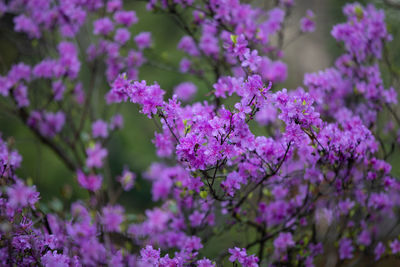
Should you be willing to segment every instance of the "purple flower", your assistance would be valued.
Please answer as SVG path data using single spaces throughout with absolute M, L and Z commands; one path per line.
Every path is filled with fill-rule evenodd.
M 379 242 L 375 248 L 374 251 L 375 257 L 375 261 L 377 261 L 381 258 L 382 254 L 384 254 L 385 251 L 385 247 L 382 242 Z
M 29 118 L 27 123 L 31 127 L 38 129 L 41 134 L 46 137 L 53 137 L 62 130 L 63 127 L 65 122 L 65 117 L 64 113 L 60 111 L 56 113 L 52 113 L 48 112 L 43 113 L 36 111 L 32 111 Z
M 371 238 L 370 234 L 368 230 L 364 229 L 359 235 L 357 240 L 359 244 L 366 246 L 369 246 L 371 243 Z
M 352 244 L 352 241 L 348 238 L 344 238 L 340 240 L 339 245 L 339 257 L 341 260 L 354 258 L 353 257 L 353 254 L 354 248 Z
M 52 86 L 54 98 L 55 101 L 59 101 L 62 100 L 65 89 L 66 89 L 65 86 L 61 80 L 58 80 L 54 82 L 53 81 Z
M 136 178 L 136 174 L 126 169 L 125 168 L 122 174 L 118 179 L 119 182 L 121 183 L 122 187 L 125 191 L 128 191 L 133 188 L 134 183 Z
M 123 127 L 124 121 L 123 123 L 123 118 L 121 114 L 117 114 L 113 116 L 110 121 L 109 125 L 111 130 L 113 130 L 122 129 Z
M 193 83 L 189 82 L 184 82 L 182 83 L 181 83 L 174 88 L 174 94 L 176 94 L 178 98 L 179 99 L 183 101 L 187 101 L 191 100 L 196 93 L 197 92 L 197 88 Z
M 248 114 L 250 113 L 252 109 L 248 105 L 244 105 L 241 103 L 237 103 L 235 104 L 235 108 L 236 108 L 238 112 L 236 113 L 239 117 L 240 119 L 245 120 L 246 116 L 246 114 Z
M 290 233 L 285 233 L 283 232 L 279 234 L 279 235 L 274 241 L 273 243 L 275 248 L 278 252 L 282 252 L 286 250 L 286 249 L 295 245 L 295 242 L 293 241 L 292 234 Z
M 80 186 L 88 190 L 93 191 L 97 191 L 101 188 L 102 182 L 102 178 L 100 175 L 92 174 L 85 175 L 82 171 L 78 170 L 77 175 L 77 179 Z
M 99 138 L 97 137 L 106 138 L 108 137 L 108 126 L 106 122 L 102 120 L 98 120 L 94 122 L 93 121 L 92 128 L 92 134 L 93 138 Z
M 250 54 L 250 52 L 248 52 L 244 55 L 245 59 L 242 63 L 242 67 L 249 67 L 251 71 L 256 71 L 261 61 L 261 57 L 259 55 L 258 57 L 258 52 L 257 50 L 253 50 Z
M 194 41 L 192 37 L 188 36 L 184 36 L 180 41 L 178 44 L 177 48 L 180 50 L 184 51 L 186 53 L 191 56 L 199 56 L 200 54 Z
M 151 141 L 155 144 L 157 151 L 157 155 L 160 157 L 170 157 L 172 154 L 174 150 L 174 143 L 172 139 L 171 133 L 167 131 L 165 131 L 165 132 L 161 134 L 159 133 L 155 133 L 155 138 Z
M 135 11 L 119 11 L 114 14 L 114 20 L 118 23 L 123 25 L 127 27 L 129 27 L 133 24 L 137 23 L 138 21 Z
M 122 9 L 122 0 L 111 0 L 107 2 L 107 12 L 114 12 L 119 10 Z
M 228 249 L 228 250 L 231 255 L 229 258 L 229 261 L 233 262 L 238 261 L 239 263 L 243 263 L 247 255 L 246 250 L 245 248 L 241 248 L 235 247 L 236 248 L 232 248 Z
M 0 95 L 5 96 L 5 97 L 9 95 L 10 90 L 13 85 L 13 82 L 7 77 L 1 77 L 0 75 Z
M 14 18 L 14 25 L 15 23 L 14 30 L 17 32 L 24 32 L 28 34 L 29 38 L 39 38 L 41 35 L 41 33 L 37 24 L 36 24 L 28 17 L 24 15 L 19 15 Z
M 111 256 L 111 257 L 108 261 L 108 266 L 121 267 L 125 266 L 124 265 L 123 262 L 124 258 L 121 251 L 122 250 L 118 250 L 115 254 Z
M 219 49 L 218 40 L 215 36 L 215 35 L 207 31 L 204 31 L 203 29 L 203 33 L 200 39 L 199 47 L 207 56 L 211 56 L 215 58 L 216 58 L 219 52 Z
M 34 205 L 39 199 L 39 192 L 36 191 L 36 187 L 35 186 L 29 187 L 30 186 L 25 186 L 21 180 L 16 180 L 15 184 L 7 188 L 8 200 L 8 205 L 12 208 L 14 209 L 27 207 L 29 206 L 33 209 L 35 209 Z
M 84 93 L 82 83 L 78 83 L 75 87 L 73 92 L 76 102 L 81 105 L 84 103 L 85 99 L 85 91 Z
M 266 57 L 263 57 L 260 62 L 258 71 L 262 76 L 265 80 L 271 81 L 272 83 L 281 82 L 285 81 L 287 77 L 287 66 L 284 62 L 277 60 L 279 61 L 272 61 Z
M 248 47 L 247 48 L 248 42 L 243 34 L 240 35 L 231 37 L 232 45 L 232 50 L 233 54 L 239 58 L 241 60 L 243 60 L 246 54 L 249 54 L 250 51 Z
M 94 167 L 101 168 L 103 165 L 103 160 L 108 154 L 107 150 L 101 147 L 102 146 L 98 143 L 95 144 L 95 145 L 91 147 L 86 150 L 88 157 L 86 160 L 86 163 L 87 167 L 91 168 Z
M 59 78 L 62 74 L 64 71 L 64 67 L 56 60 L 52 60 L 48 59 L 40 62 L 34 67 L 32 72 L 35 77 L 40 78 L 51 78 L 55 77 Z
M 236 247 L 232 249 L 228 249 L 228 250 L 231 255 L 229 258 L 229 261 L 233 262 L 237 261 L 243 265 L 245 267 L 258 267 L 258 263 L 259 259 L 255 256 L 254 255 L 250 255 L 248 256 L 245 248 L 240 248 Z
M 131 35 L 129 30 L 128 30 L 124 28 L 119 28 L 118 30 L 117 28 L 114 38 L 115 42 L 119 43 L 119 44 L 123 45 L 129 40 Z
M 235 193 L 235 191 L 241 188 L 241 184 L 245 183 L 243 178 L 239 173 L 235 171 L 228 174 L 226 180 L 221 183 L 221 186 L 228 194 L 229 195 L 233 197 Z
M 120 230 L 120 225 L 124 220 L 124 211 L 123 207 L 118 205 L 112 206 L 108 205 L 108 206 L 102 208 L 101 222 L 107 232 L 119 232 Z
M 60 57 L 59 64 L 64 68 L 65 72 L 65 74 L 67 74 L 70 79 L 75 79 L 79 73 L 81 64 L 79 59 L 78 56 L 77 48 L 74 43 L 63 41 L 57 46 Z
M 215 263 L 211 262 L 211 260 L 204 258 L 202 259 L 197 261 L 196 264 L 197 262 L 197 267 L 214 267 L 216 266 Z
M 166 225 L 170 218 L 170 214 L 158 208 L 153 209 L 155 210 L 146 210 L 146 215 L 148 219 L 147 218 L 146 224 L 152 232 L 153 231 L 160 231 L 165 229 Z
M 189 220 L 191 224 L 192 227 L 196 227 L 201 225 L 205 216 L 205 214 L 201 213 L 200 212 L 196 210 L 189 216 Z
M 19 63 L 17 64 L 12 66 L 10 71 L 8 72 L 8 76 L 9 82 L 16 84 L 17 83 L 22 80 L 24 80 L 28 83 L 31 79 L 31 67 L 23 63 Z
M 300 28 L 302 32 L 311 32 L 315 31 L 314 13 L 310 10 L 307 10 L 307 12 L 306 17 L 303 17 L 300 22 Z
M 69 267 L 70 265 L 70 260 L 68 256 L 62 254 L 58 254 L 57 251 L 47 251 L 47 253 L 41 257 L 41 263 L 46 267 L 51 267 L 55 266 L 60 267 Z
M 153 247 L 149 245 L 147 245 L 146 248 L 142 248 L 140 252 L 141 257 L 141 261 L 145 262 L 143 263 L 151 264 L 154 266 L 156 265 L 160 258 L 160 249 L 157 250 L 153 249 Z
M 189 59 L 185 58 L 183 58 L 180 63 L 180 71 L 183 73 L 185 73 L 189 71 L 191 66 L 191 61 Z
M 108 35 L 114 28 L 113 22 L 107 17 L 96 20 L 93 24 L 94 28 L 93 33 L 96 35 L 100 35 L 98 34 L 104 35 Z
M 343 41 L 347 52 L 354 56 L 359 63 L 365 61 L 368 56 L 373 56 L 379 59 L 381 58 L 382 50 L 383 46 L 382 42 L 391 40 L 391 36 L 387 31 L 386 25 L 384 21 L 385 17 L 382 10 L 377 10 L 371 4 L 364 9 L 359 3 L 347 4 L 343 10 L 348 19 L 346 23 L 339 24 L 334 26 L 331 33 L 334 38 L 339 41 Z
M 134 40 L 137 46 L 140 50 L 143 50 L 144 48 L 148 48 L 152 45 L 152 41 L 151 34 L 150 32 L 142 32 L 140 33 L 134 37 Z
M 400 243 L 398 239 L 396 239 L 391 242 L 390 243 L 390 247 L 392 251 L 393 254 L 396 254 L 400 252 Z
M 19 84 L 14 90 L 13 94 L 19 108 L 25 107 L 29 106 L 30 102 L 28 96 L 28 89 L 25 85 L 21 84 Z

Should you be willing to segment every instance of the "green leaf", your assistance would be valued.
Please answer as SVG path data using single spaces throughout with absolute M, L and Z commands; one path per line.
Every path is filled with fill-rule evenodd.
M 207 198 L 208 194 L 208 192 L 206 191 L 201 191 L 200 193 L 200 197 L 204 199 Z
M 170 203 L 169 201 L 169 208 L 171 212 L 176 213 L 177 213 L 178 209 L 175 201 L 171 201 Z
M 230 35 L 231 40 L 235 45 L 237 42 L 238 36 L 236 35 Z
M 356 6 L 355 9 L 355 13 L 357 17 L 359 20 L 363 18 L 363 10 L 361 6 Z

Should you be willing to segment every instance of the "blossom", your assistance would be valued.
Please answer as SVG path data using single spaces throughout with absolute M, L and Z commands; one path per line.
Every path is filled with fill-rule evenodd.
M 122 7 L 122 1 L 120 0 L 111 0 L 107 2 L 107 12 L 114 12 L 120 10 Z
M 357 239 L 359 244 L 361 244 L 365 246 L 367 246 L 371 244 L 371 238 L 370 234 L 368 230 L 364 229 L 360 234 Z
M 96 120 L 92 125 L 92 136 L 95 138 L 99 137 L 103 138 L 107 138 L 108 136 L 108 127 L 107 123 L 102 120 Z
M 395 239 L 394 241 L 390 242 L 390 247 L 392 251 L 393 254 L 396 254 L 400 252 L 400 244 L 399 240 Z
M 32 185 L 32 187 L 24 185 L 22 181 L 21 180 L 17 180 L 15 184 L 7 188 L 7 193 L 9 197 L 8 204 L 10 207 L 14 209 L 27 207 L 29 206 L 33 209 L 35 209 L 35 204 L 39 199 L 39 192 L 36 191 L 36 187 Z
M 196 1 L 192 0 L 148 1 L 147 9 L 172 15 L 187 34 L 178 41 L 176 48 L 188 58 L 178 59 L 180 72 L 196 76 L 196 84 L 215 79 L 215 83 L 200 92 L 192 82 L 177 83 L 172 96 L 157 83 L 138 80 L 143 64 L 163 67 L 165 58 L 145 49 L 153 46 L 151 32 L 142 32 L 131 39 L 131 26 L 139 21 L 134 11 L 124 10 L 123 0 L 73 0 L 67 1 L 31 0 L 0 1 L 0 16 L 7 13 L 14 17 L 14 31 L 22 33 L 31 39 L 42 38 L 55 53 L 25 59 L 34 62 L 13 64 L 0 78 L 1 103 L 9 101 L 16 114 L 42 142 L 56 152 L 69 168 L 76 168 L 77 185 L 91 192 L 72 204 L 70 211 L 60 208 L 57 201 L 36 211 L 39 194 L 29 177 L 25 183 L 17 176 L 26 172 L 14 172 L 21 164 L 22 157 L 12 148 L 13 138 L 0 139 L 0 214 L 4 222 L 0 228 L 1 243 L 8 247 L 0 250 L 0 265 L 30 266 L 41 264 L 45 266 L 215 266 L 222 263 L 201 257 L 203 231 L 208 233 L 240 223 L 244 227 L 264 228 L 264 237 L 249 237 L 248 242 L 228 250 L 229 261 L 247 267 L 265 264 L 283 265 L 298 262 L 311 267 L 315 257 L 323 253 L 325 243 L 307 240 L 307 233 L 337 221 L 337 253 L 340 260 L 351 259 L 366 247 L 372 247 L 376 261 L 398 254 L 400 243 L 396 238 L 388 244 L 393 255 L 387 253 L 380 223 L 393 217 L 400 203 L 400 182 L 395 178 L 390 164 L 384 160 L 391 156 L 390 142 L 400 138 L 394 123 L 397 94 L 381 62 L 391 63 L 385 49 L 392 37 L 387 30 L 384 12 L 371 5 L 346 4 L 343 11 L 347 21 L 334 26 L 331 34 L 345 50 L 328 69 L 304 75 L 304 88 L 280 89 L 289 74 L 285 56 L 286 38 L 287 11 L 293 7 L 293 0 L 279 0 L 271 10 L 265 10 L 252 3 L 235 0 Z M 111 131 L 123 128 L 123 116 L 111 113 L 122 101 L 139 105 L 139 111 L 154 121 L 158 128 L 152 141 L 162 163 L 155 162 L 143 176 L 151 185 L 151 198 L 157 205 L 143 213 L 126 214 L 124 208 L 115 202 L 121 192 L 131 190 L 135 184 L 136 174 L 126 168 L 102 188 L 103 174 L 114 175 L 116 166 L 102 169 L 109 151 L 104 147 Z M 264 260 L 248 254 L 246 249 L 266 236 L 265 248 L 274 248 L 274 255 L 264 255 Z M 138 249 L 123 249 L 119 241 L 126 219 L 131 221 L 128 232 Z M 100 110 L 101 102 L 93 111 L 86 106 L 96 100 L 105 80 L 112 86 L 105 96 L 106 110 Z M 309 9 L 299 23 L 300 32 L 315 31 L 315 14 Z M 92 22 L 93 32 L 85 30 Z M 114 193 L 115 181 L 121 186 Z M 32 47 L 36 48 L 38 40 L 33 40 Z M 378 132 L 379 125 L 388 125 Z M 194 97 L 204 99 L 193 103 Z M 80 54 L 86 46 L 86 54 Z
M 122 24 L 127 27 L 129 27 L 133 24 L 136 24 L 138 21 L 135 11 L 126 11 L 120 10 L 122 11 L 117 11 L 114 15 L 114 19 L 117 23 Z
M 129 31 L 130 30 L 128 30 L 124 28 L 119 28 L 118 30 L 117 28 L 114 38 L 114 40 L 120 44 L 123 45 L 129 40 L 131 35 Z
M 244 179 L 243 178 L 240 174 L 236 172 L 232 172 L 227 176 L 226 180 L 221 183 L 221 187 L 231 196 L 233 196 L 235 191 L 233 190 L 237 190 L 240 189 L 242 183 L 244 183 Z
M 16 32 L 23 32 L 27 33 L 30 38 L 39 38 L 41 35 L 41 33 L 37 24 L 28 17 L 22 14 L 22 15 L 17 16 L 14 18 L 14 22 L 15 26 L 14 28 Z
M 42 120 L 39 124 L 39 130 L 43 136 L 53 137 L 54 136 L 61 131 L 65 123 L 65 116 L 63 112 L 60 111 L 56 113 L 45 112 Z
M 100 188 L 102 184 L 102 178 L 100 175 L 92 174 L 85 175 L 81 170 L 78 170 L 77 174 L 77 178 L 79 185 L 88 190 L 93 191 L 98 191 Z
M 138 48 L 141 50 L 145 48 L 149 48 L 152 44 L 151 33 L 149 32 L 142 32 L 140 33 L 134 37 L 134 40 Z
M 307 14 L 306 17 L 303 17 L 300 22 L 300 28 L 302 32 L 311 32 L 315 31 L 314 13 L 310 10 L 307 10 Z
M 286 63 L 283 62 L 279 60 L 273 61 L 266 57 L 262 57 L 258 65 L 258 71 L 266 81 L 267 79 L 273 83 L 286 81 L 285 80 L 287 79 L 288 71 Z
M 215 263 L 211 262 L 211 260 L 204 258 L 202 259 L 197 261 L 196 264 L 197 262 L 197 267 L 215 267 Z
M 231 255 L 229 258 L 229 261 L 233 262 L 237 261 L 246 267 L 257 267 L 259 259 L 256 256 L 252 255 L 247 255 L 246 249 L 244 247 L 243 249 L 241 248 L 236 247 L 232 249 L 228 249 L 228 250 Z
M 276 250 L 279 251 L 285 251 L 286 249 L 295 245 L 295 243 L 292 237 L 292 234 L 290 233 L 285 233 L 283 232 L 279 234 L 279 235 L 274 241 L 273 243 Z
M 242 63 L 242 67 L 249 67 L 251 71 L 256 71 L 261 61 L 261 57 L 259 55 L 258 57 L 258 52 L 257 50 L 253 50 L 250 54 L 250 52 L 248 52 L 244 55 L 245 59 Z
M 233 262 L 238 261 L 239 263 L 243 263 L 244 262 L 244 258 L 247 256 L 246 249 L 243 249 L 236 247 L 232 249 L 228 249 L 228 250 L 231 255 L 229 258 L 229 261 Z
M 107 17 L 103 18 L 101 18 L 97 20 L 93 23 L 93 28 L 94 26 L 93 33 L 96 35 L 100 35 L 98 34 L 104 35 L 108 35 L 114 28 L 113 22 Z
M 133 188 L 133 187 L 135 180 L 136 176 L 135 173 L 132 172 L 126 169 L 125 168 L 122 174 L 118 179 L 118 180 L 121 184 L 123 189 L 126 191 L 128 191 Z
M 86 149 L 86 152 L 88 156 L 86 160 L 86 163 L 87 167 L 91 168 L 94 167 L 101 168 L 103 165 L 103 159 L 108 155 L 108 151 L 102 147 L 99 143 L 96 143 L 95 145 Z
M 165 212 L 158 208 L 153 209 L 155 210 L 148 210 L 145 212 L 148 219 L 146 223 L 149 228 L 154 231 L 160 231 L 164 229 L 166 225 L 170 218 L 169 214 L 166 212 Z
M 350 239 L 346 238 L 342 238 L 339 243 L 339 257 L 341 260 L 345 259 L 349 259 L 353 258 L 353 254 L 354 248 Z
M 146 263 L 154 265 L 157 263 L 160 257 L 160 249 L 157 250 L 153 249 L 153 247 L 149 245 L 148 244 L 145 248 L 141 249 L 140 253 L 141 257 L 141 260 Z
M 197 88 L 193 83 L 189 82 L 184 82 L 182 83 L 181 83 L 174 88 L 174 94 L 176 94 L 178 98 L 179 99 L 183 101 L 187 101 L 191 100 L 196 93 L 197 92 Z
M 375 248 L 374 251 L 375 257 L 375 261 L 379 260 L 384 252 L 385 252 L 385 246 L 381 243 L 383 242 L 379 242 Z
M 189 216 L 189 220 L 192 226 L 195 227 L 200 226 L 202 223 L 205 216 L 205 214 L 201 213 L 196 210 L 197 211 L 195 211 Z
M 52 83 L 52 87 L 54 96 L 54 100 L 57 101 L 58 101 L 62 100 L 65 89 L 66 89 L 64 84 L 63 84 L 61 80 L 59 80 Z
M 215 29 L 209 28 L 208 27 L 206 31 L 203 26 L 203 31 L 200 40 L 199 44 L 199 48 L 208 56 L 216 57 L 219 51 L 218 40 L 213 33 Z
M 62 254 L 58 254 L 57 251 L 47 251 L 47 253 L 41 257 L 41 261 L 44 266 L 47 267 L 57 266 L 58 267 L 66 267 L 70 266 L 70 260 L 68 256 Z
M 106 231 L 111 232 L 116 231 L 114 232 L 119 232 L 120 230 L 120 225 L 124 220 L 124 211 L 123 207 L 118 205 L 113 206 L 107 205 L 109 206 L 103 207 L 102 212 L 101 221 Z
M 117 114 L 113 116 L 110 121 L 109 126 L 111 130 L 115 130 L 123 128 L 123 124 L 124 124 L 123 118 L 121 114 Z
M 189 55 L 194 56 L 199 56 L 200 53 L 199 52 L 197 48 L 196 44 L 192 38 L 193 37 L 187 36 L 183 36 L 179 43 L 177 47 L 178 49 L 183 51 Z
M 180 71 L 183 73 L 185 73 L 189 71 L 191 66 L 191 61 L 186 58 L 183 58 L 180 63 Z
M 28 96 L 28 89 L 25 85 L 21 84 L 19 84 L 14 90 L 13 94 L 19 108 L 25 107 L 29 106 L 30 102 Z

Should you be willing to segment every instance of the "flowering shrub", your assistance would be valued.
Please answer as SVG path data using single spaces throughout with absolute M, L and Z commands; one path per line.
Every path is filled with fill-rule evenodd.
M 14 31 L 39 41 L 48 38 L 56 45 L 56 53 L 33 63 L 17 63 L 0 78 L 0 93 L 7 109 L 17 117 L 76 174 L 74 182 L 89 192 L 89 198 L 75 201 L 68 212 L 45 212 L 39 208 L 40 195 L 35 186 L 17 176 L 15 170 L 21 166 L 22 157 L 4 139 L 0 139 L 0 261 L 2 266 L 222 266 L 230 262 L 235 266 L 311 266 L 328 260 L 338 264 L 356 264 L 366 259 L 377 261 L 399 257 L 400 243 L 396 235 L 400 202 L 400 181 L 391 175 L 391 165 L 386 161 L 399 147 L 396 131 L 400 124 L 396 111 L 397 93 L 394 87 L 399 78 L 388 57 L 386 46 L 393 38 L 387 30 L 384 12 L 371 5 L 346 4 L 342 10 L 348 20 L 333 27 L 331 34 L 343 48 L 343 53 L 329 69 L 304 75 L 304 86 L 292 90 L 280 89 L 279 84 L 288 78 L 288 69 L 283 57 L 285 25 L 294 6 L 293 0 L 280 0 L 270 11 L 236 0 L 195 1 L 191 0 L 147 1 L 148 12 L 168 14 L 186 34 L 176 47 L 187 55 L 180 62 L 179 70 L 209 82 L 209 93 L 199 102 L 194 102 L 198 89 L 192 82 L 182 81 L 174 88 L 172 97 L 157 84 L 139 80 L 139 69 L 146 61 L 145 52 L 152 49 L 152 32 L 143 32 L 131 37 L 131 27 L 139 21 L 134 10 L 124 10 L 122 0 L 69 0 L 59 1 L 37 0 L 13 0 L 0 3 L 0 14 L 13 17 Z M 137 216 L 130 216 L 118 202 L 118 195 L 135 187 L 136 174 L 126 168 L 115 179 L 121 186 L 115 192 L 107 186 L 105 163 L 108 159 L 107 143 L 114 132 L 123 128 L 123 117 L 117 113 L 93 116 L 91 107 L 99 79 L 104 76 L 111 86 L 104 98 L 110 111 L 122 102 L 131 102 L 140 106 L 140 111 L 159 126 L 153 141 L 159 161 L 152 164 L 144 175 L 152 184 L 151 194 L 156 206 Z M 214 236 L 247 230 L 247 239 L 226 242 L 218 257 L 209 259 L 204 252 Z M 315 14 L 309 9 L 298 22 L 299 35 L 315 31 Z M 393 82 L 387 87 L 380 73 L 386 63 Z M 252 124 L 264 127 L 270 133 L 266 136 L 255 136 Z M 90 44 L 82 43 L 77 36 L 83 31 L 92 38 Z M 90 74 L 90 84 L 83 84 L 82 72 Z M 33 99 L 32 90 L 40 89 L 42 97 Z M 383 134 L 378 123 L 382 120 L 388 123 Z

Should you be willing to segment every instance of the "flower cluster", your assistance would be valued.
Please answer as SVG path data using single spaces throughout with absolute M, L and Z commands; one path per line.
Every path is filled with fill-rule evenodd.
M 0 266 L 21 266 L 193 266 L 208 267 L 231 263 L 243 266 L 312 266 L 327 253 L 342 263 L 373 253 L 375 262 L 388 257 L 398 258 L 400 242 L 396 237 L 400 202 L 400 181 L 394 177 L 389 159 L 399 148 L 397 133 L 400 121 L 396 113 L 397 95 L 394 86 L 387 88 L 381 66 L 387 56 L 384 47 L 393 38 L 386 29 L 384 12 L 371 5 L 347 4 L 343 9 L 348 21 L 333 27 L 332 36 L 344 46 L 344 52 L 330 69 L 304 75 L 304 86 L 293 89 L 281 88 L 280 84 L 288 78 L 288 69 L 283 60 L 285 44 L 284 33 L 294 5 L 293 0 L 280 0 L 269 10 L 235 0 L 196 1 L 192 0 L 149 0 L 146 7 L 150 12 L 168 14 L 185 33 L 175 47 L 185 55 L 177 61 L 179 71 L 204 80 L 209 91 L 201 103 L 193 100 L 201 97 L 194 82 L 182 81 L 170 92 L 157 84 L 139 80 L 139 68 L 147 62 L 146 51 L 154 49 L 151 32 L 143 32 L 131 37 L 131 27 L 139 21 L 134 10 L 124 10 L 122 0 L 103 1 L 99 0 L 33 1 L 12 0 L 6 3 L 0 2 L 0 14 L 13 15 L 14 31 L 36 40 L 44 41 L 51 35 L 55 57 L 46 55 L 34 64 L 18 63 L 0 78 L 0 94 L 12 114 L 16 116 L 77 175 L 74 181 L 87 192 L 87 199 L 75 200 L 65 212 L 45 208 L 39 201 L 39 193 L 29 178 L 25 181 L 17 176 L 15 170 L 20 167 L 22 158 L 12 147 L 12 143 L 0 139 Z M 110 112 L 124 101 L 140 105 L 140 111 L 158 126 L 153 141 L 159 161 L 151 164 L 145 173 L 136 175 L 126 166 L 115 179 L 109 174 L 108 143 L 114 132 L 123 127 L 123 116 Z M 121 205 L 119 195 L 135 187 L 137 176 L 149 180 L 154 206 L 141 214 Z M 314 13 L 308 9 L 298 26 L 300 35 L 316 29 Z M 218 253 L 209 258 L 204 248 L 213 248 L 213 239 L 221 235 L 232 236 Z M 93 106 L 94 94 L 104 96 L 105 112 L 99 112 Z M 92 43 L 80 42 L 82 30 L 92 37 Z M 388 122 L 383 140 L 378 117 Z M 112 87 L 105 93 L 98 88 L 101 79 Z M 250 233 L 245 240 L 239 237 L 244 229 Z M 394 224 L 389 231 L 382 223 Z

